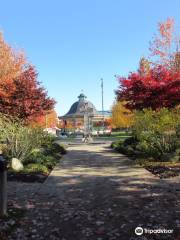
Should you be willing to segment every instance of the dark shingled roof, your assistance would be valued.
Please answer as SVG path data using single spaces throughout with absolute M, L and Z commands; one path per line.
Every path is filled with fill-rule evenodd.
M 86 96 L 82 93 L 78 96 L 79 99 L 80 100 L 72 104 L 71 108 L 70 109 L 65 116 L 74 115 L 84 115 L 83 112 L 81 112 L 85 103 L 87 103 L 87 107 L 92 109 L 92 114 L 97 114 L 97 111 L 95 107 L 91 102 L 86 100 Z

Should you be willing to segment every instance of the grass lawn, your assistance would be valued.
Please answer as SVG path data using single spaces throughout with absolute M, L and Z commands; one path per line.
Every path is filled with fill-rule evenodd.
M 114 136 L 131 136 L 132 133 L 130 132 L 122 131 L 118 131 L 116 132 L 112 132 L 111 135 Z
M 122 139 L 123 140 L 129 137 L 131 137 L 131 132 L 119 131 L 117 132 L 112 132 L 111 135 L 107 135 L 93 136 L 93 140 L 96 141 L 96 140 L 101 141 L 99 140 L 108 141 L 117 141 Z M 76 142 L 77 140 L 78 139 L 74 136 L 70 136 L 66 138 L 63 138 L 59 139 L 60 144 L 61 143 Z
M 129 137 L 131 137 L 131 132 L 120 131 L 118 132 L 112 132 L 110 136 L 104 135 L 96 137 L 93 138 L 96 140 L 102 140 L 113 141 L 117 141 L 122 139 L 123 140 Z

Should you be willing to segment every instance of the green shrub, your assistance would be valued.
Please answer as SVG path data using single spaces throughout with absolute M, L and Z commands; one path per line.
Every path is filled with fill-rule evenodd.
M 43 130 L 38 128 L 32 128 L 24 125 L 23 122 L 18 119 L 13 118 L 9 116 L 0 114 L 0 140 L 5 144 L 3 148 L 3 153 L 7 159 L 8 160 L 10 161 L 13 157 L 17 158 L 22 161 L 26 161 L 25 160 L 28 156 L 32 150 L 32 149 L 36 147 L 40 147 L 40 146 L 42 142 Z
M 169 110 L 165 108 L 163 108 L 158 111 L 154 111 L 150 109 L 146 109 L 143 111 L 136 112 L 135 116 L 135 120 L 133 130 L 133 135 L 137 138 L 138 142 L 136 149 L 151 157 L 162 160 L 165 160 L 167 155 L 174 152 L 175 152 L 179 145 L 179 139 L 180 133 L 179 135 L 180 117 L 180 110 L 178 109 Z
M 29 163 L 40 163 L 40 164 L 44 162 L 46 158 L 46 154 L 45 156 L 41 149 L 34 149 L 26 160 L 26 164 Z
M 5 157 L 9 162 L 9 165 L 11 165 L 11 160 L 13 157 L 17 158 L 23 162 L 24 166 L 24 171 L 29 172 L 37 172 L 48 173 L 50 169 L 54 167 L 59 159 L 61 154 L 65 154 L 66 152 L 65 148 L 59 144 L 55 142 L 55 137 L 45 132 L 40 128 L 34 128 L 24 125 L 24 123 L 18 119 L 16 119 L 6 115 L 0 114 L 0 139 L 1 143 L 0 145 L 0 149 L 3 153 Z
M 51 142 L 53 143 L 48 143 L 43 145 L 44 151 L 46 155 L 51 155 L 56 156 L 58 154 L 65 154 L 66 152 L 65 148 L 63 148 L 65 147 L 55 142 Z
M 135 152 L 137 141 L 134 137 L 131 137 L 123 141 L 117 141 L 112 143 L 111 146 L 113 148 L 117 151 L 123 154 L 125 154 L 129 156 L 133 156 L 135 153 Z
M 34 149 L 31 153 L 26 161 L 26 164 L 33 163 L 40 164 L 45 166 L 49 169 L 51 169 L 56 165 L 57 161 L 57 160 L 54 156 L 48 155 L 45 154 L 42 149 Z
M 25 163 L 27 164 L 30 163 L 34 163 L 41 164 L 45 166 L 49 169 L 51 169 L 55 166 L 59 159 L 61 154 L 65 154 L 66 152 L 65 148 L 57 143 L 56 143 L 49 141 L 48 140 L 47 144 L 44 143 L 42 148 L 37 148 L 32 150 L 31 153 L 28 158 L 27 158 Z
M 26 165 L 24 169 L 23 168 L 23 172 L 28 172 L 26 173 L 30 172 L 39 173 L 43 173 L 48 174 L 49 172 L 49 171 L 47 167 L 48 166 L 45 166 L 39 163 L 40 164 L 35 163 L 31 163 L 31 164 Z
M 45 146 L 45 147 L 52 144 L 56 139 L 56 137 L 51 134 L 47 134 L 49 133 L 43 131 L 42 137 L 41 146 Z
M 116 141 L 111 143 L 111 147 L 115 149 L 116 147 L 120 147 L 118 146 L 120 145 L 125 141 L 123 140 L 118 140 Z
M 51 168 L 55 161 L 46 156 L 45 150 L 46 146 L 48 151 L 53 154 L 58 152 L 65 153 L 65 149 L 61 146 L 55 146 L 54 143 L 55 137 L 45 132 L 40 128 L 33 128 L 25 125 L 21 120 L 2 114 L 0 114 L 0 139 L 1 143 L 0 148 L 6 158 L 10 162 L 13 157 L 17 158 L 25 164 L 32 163 L 46 163 Z M 53 164 L 49 163 L 53 161 Z
M 57 153 L 66 154 L 66 150 L 64 146 L 58 143 L 54 142 L 52 148 L 55 153 Z
M 53 169 L 53 168 L 56 164 L 57 163 L 57 159 L 52 156 L 46 156 L 45 161 L 42 163 L 49 169 Z

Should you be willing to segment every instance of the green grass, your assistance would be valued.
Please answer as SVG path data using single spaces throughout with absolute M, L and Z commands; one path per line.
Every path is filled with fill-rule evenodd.
M 111 141 L 115 141 L 124 140 L 129 137 L 131 137 L 132 132 L 131 134 L 131 132 L 119 131 L 117 132 L 112 132 L 111 135 L 104 135 L 96 136 L 92 136 L 95 141 L 98 140 Z M 71 141 L 73 142 L 76 141 L 76 137 L 73 137 L 69 136 L 69 137 L 62 139 L 58 139 L 58 142 L 61 143 L 61 142 L 65 143 Z
M 114 136 L 130 136 L 133 134 L 131 132 L 119 131 L 115 132 L 112 132 L 111 135 Z
M 117 141 L 122 139 L 123 140 L 129 137 L 129 136 L 114 137 L 112 136 L 101 136 L 97 137 L 93 137 L 94 140 L 104 140 L 113 141 Z
M 119 131 L 117 132 L 112 132 L 110 136 L 104 135 L 101 136 L 101 135 L 97 137 L 95 137 L 93 138 L 100 139 L 106 139 L 114 141 L 129 138 L 127 137 L 131 137 L 132 133 L 131 132 Z

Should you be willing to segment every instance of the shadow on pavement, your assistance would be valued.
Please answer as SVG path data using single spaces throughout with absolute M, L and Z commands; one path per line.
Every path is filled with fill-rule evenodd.
M 174 240 L 178 239 L 179 216 L 179 201 L 178 197 L 179 193 L 176 189 L 176 183 L 168 185 L 156 178 L 145 170 L 139 167 L 133 167 L 132 161 L 121 155 L 112 152 L 106 145 L 93 151 L 91 147 L 79 149 L 72 146 L 68 153 L 54 170 L 53 173 L 41 187 L 37 191 L 36 195 L 31 199 L 27 199 L 32 202 L 32 207 L 28 212 L 21 224 L 23 239 L 45 239 L 84 240 L 146 240 L 165 239 L 170 240 Z M 141 236 L 135 235 L 134 231 L 137 226 L 149 229 L 174 229 L 174 234 L 145 234 Z M 12 239 L 18 239 L 15 232 Z

